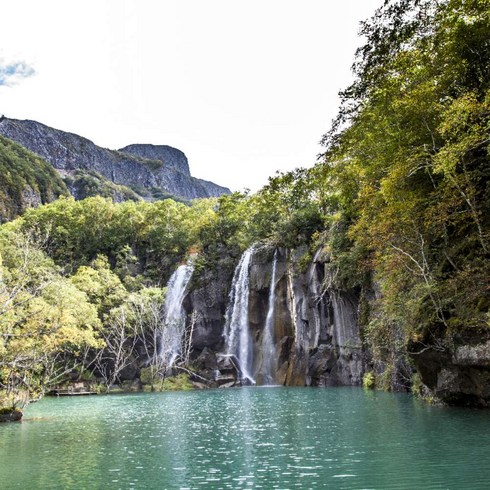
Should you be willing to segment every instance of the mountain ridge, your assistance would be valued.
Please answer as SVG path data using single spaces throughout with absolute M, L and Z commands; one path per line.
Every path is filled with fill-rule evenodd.
M 50 127 L 37 121 L 12 119 L 4 116 L 0 120 L 0 134 L 14 141 L 43 158 L 55 168 L 63 177 L 72 176 L 76 171 L 95 172 L 115 184 L 128 187 L 146 200 L 153 200 L 171 195 L 187 200 L 198 198 L 214 197 L 231 192 L 228 188 L 194 177 L 190 173 L 187 157 L 182 151 L 166 145 L 132 144 L 118 150 L 102 148 L 83 136 Z

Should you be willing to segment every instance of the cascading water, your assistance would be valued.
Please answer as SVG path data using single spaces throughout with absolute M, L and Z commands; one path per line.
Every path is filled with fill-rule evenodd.
M 157 357 L 159 362 L 168 368 L 172 367 L 181 352 L 182 337 L 185 329 L 185 312 L 182 305 L 187 286 L 192 276 L 194 266 L 190 260 L 187 264 L 179 266 L 172 275 L 167 285 L 167 292 L 165 302 L 165 316 L 164 327 L 161 332 L 160 339 L 160 345 Z
M 252 374 L 253 356 L 253 345 L 249 327 L 249 318 L 248 314 L 249 298 L 249 276 L 250 262 L 254 251 L 253 247 L 246 250 L 243 254 L 238 265 L 235 270 L 231 289 L 229 297 L 229 302 L 226 314 L 226 320 L 224 333 L 225 341 L 225 351 L 227 356 L 235 356 L 238 362 L 241 374 L 242 382 L 256 384 Z
M 262 365 L 260 371 L 263 385 L 270 385 L 275 383 L 275 375 L 277 368 L 277 357 L 275 344 L 274 323 L 275 303 L 276 279 L 277 257 L 277 250 L 275 250 L 272 266 L 272 272 L 269 292 L 268 305 L 268 310 L 262 340 L 262 346 L 261 350 L 262 360 Z

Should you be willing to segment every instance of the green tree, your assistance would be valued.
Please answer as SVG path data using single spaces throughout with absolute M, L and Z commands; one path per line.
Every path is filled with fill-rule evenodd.
M 325 174 L 331 187 L 337 189 L 340 220 L 349 225 L 343 230 L 351 249 L 364 250 L 363 263 L 374 272 L 382 295 L 378 301 L 370 330 L 374 351 L 382 338 L 390 340 L 402 334 L 402 343 L 412 342 L 419 349 L 450 349 L 457 333 L 465 329 L 484 328 L 488 321 L 488 294 L 489 178 L 488 133 L 489 128 L 488 93 L 490 74 L 490 13 L 490 2 L 463 0 L 435 1 L 401 0 L 386 2 L 362 28 L 368 42 L 359 50 L 354 69 L 356 81 L 341 94 L 342 106 L 331 131 L 322 139 L 327 148 L 324 158 Z M 396 358 L 384 350 L 385 359 Z
M 87 346 L 98 347 L 97 332 L 100 324 L 95 307 L 89 303 L 87 296 L 59 274 L 59 270 L 30 236 L 17 233 L 11 230 L 3 231 L 0 237 L 0 251 L 2 258 L 0 289 L 0 401 L 8 409 L 23 408 L 33 397 L 37 397 L 76 366 L 76 357 L 78 350 Z

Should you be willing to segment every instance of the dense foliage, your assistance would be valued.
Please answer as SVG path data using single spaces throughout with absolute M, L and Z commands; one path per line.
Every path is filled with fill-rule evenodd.
M 9 403 L 17 404 L 60 378 L 74 369 L 96 371 L 109 385 L 117 381 L 126 359 L 116 357 L 121 348 L 131 355 L 139 338 L 152 339 L 160 318 L 165 284 L 175 267 L 191 253 L 199 250 L 197 270 L 215 266 L 224 254 L 236 259 L 245 248 L 258 241 L 301 250 L 306 264 L 319 247 L 326 253 L 335 287 L 360 291 L 363 338 L 373 357 L 374 382 L 392 388 L 401 374 L 411 375 L 410 357 L 427 348 L 446 352 L 463 336 L 487 338 L 490 321 L 490 158 L 490 2 L 486 0 L 401 0 L 387 1 L 361 29 L 368 43 L 357 51 L 354 83 L 342 93 L 342 105 L 330 131 L 324 137 L 325 153 L 314 167 L 276 175 L 256 194 L 241 193 L 185 204 L 167 200 L 154 203 L 129 201 L 118 204 L 98 196 L 80 201 L 63 198 L 49 205 L 27 211 L 23 217 L 0 228 L 0 254 L 2 258 L 0 285 L 0 388 Z
M 489 150 L 490 118 L 490 2 L 461 0 L 442 1 L 388 1 L 362 29 L 368 40 L 366 46 L 359 50 L 355 71 L 357 78 L 353 85 L 342 93 L 343 103 L 332 130 L 323 138 L 326 145 L 324 169 L 330 188 L 336 188 L 342 199 L 341 212 L 350 222 L 345 235 L 353 242 L 352 249 L 363 248 L 381 295 L 367 329 L 378 361 L 392 363 L 399 355 L 397 349 L 408 344 L 414 352 L 429 348 L 447 351 L 460 336 L 470 332 L 475 336 L 484 336 L 489 325 L 489 285 L 490 173 Z
M 33 205 L 50 202 L 62 195 L 68 195 L 68 190 L 56 171 L 45 161 L 7 138 L 0 136 L 0 223 L 16 217 L 29 207 Z
M 101 175 L 94 171 L 76 170 L 72 176 L 66 176 L 63 180 L 70 190 L 72 195 L 79 199 L 98 196 L 112 198 L 115 202 L 120 202 L 128 200 L 138 201 L 142 198 L 126 186 L 116 184 L 110 181 Z
M 110 200 L 98 197 L 79 201 L 69 198 L 60 199 L 52 204 L 27 211 L 22 218 L 4 225 L 0 230 L 0 333 L 2 340 L 0 348 L 0 393 L 2 405 L 21 405 L 27 400 L 65 379 L 75 371 L 84 372 L 97 371 L 109 386 L 118 381 L 118 375 L 125 367 L 138 340 L 148 348 L 155 344 L 155 329 L 160 325 L 164 290 L 160 286 L 165 284 L 176 265 L 185 258 L 191 246 L 197 243 L 198 228 L 205 225 L 210 218 L 212 202 L 196 202 L 190 206 L 168 200 L 152 204 L 144 202 L 116 204 Z

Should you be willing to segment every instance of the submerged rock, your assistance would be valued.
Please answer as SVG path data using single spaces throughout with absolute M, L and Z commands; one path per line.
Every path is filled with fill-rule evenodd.
M 22 411 L 17 409 L 12 409 L 14 410 L 4 410 L 0 411 L 0 423 L 7 422 L 16 422 L 21 420 L 23 416 L 23 412 Z

